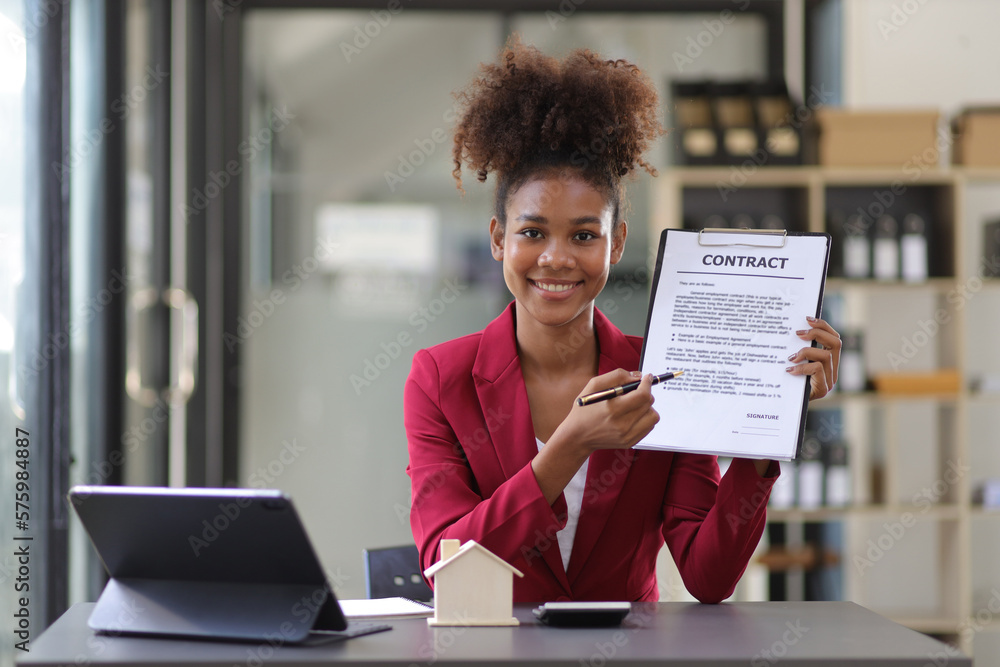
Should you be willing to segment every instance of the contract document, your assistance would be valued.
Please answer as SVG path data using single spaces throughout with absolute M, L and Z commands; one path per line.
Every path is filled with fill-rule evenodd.
M 811 328 L 805 316 L 820 317 L 831 240 L 827 234 L 742 230 L 711 230 L 697 231 L 669 229 L 661 235 L 651 294 L 641 361 L 643 373 L 685 372 L 683 376 L 652 388 L 660 421 L 636 447 L 749 458 L 793 460 L 801 448 L 810 386 L 806 377 L 787 374 L 789 356 L 810 343 L 796 335 L 796 331 Z

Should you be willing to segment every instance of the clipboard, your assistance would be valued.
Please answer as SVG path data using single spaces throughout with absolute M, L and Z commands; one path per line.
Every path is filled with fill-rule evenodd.
M 724 246 L 738 246 L 742 245 L 750 247 L 784 247 L 789 233 L 785 230 L 758 230 L 746 228 L 704 228 L 698 231 L 699 236 L 698 245 L 711 247 Z M 738 236 L 740 240 L 718 241 L 713 240 L 712 235 L 731 234 Z M 664 238 L 665 233 L 670 230 L 665 230 L 660 238 Z M 805 233 L 796 233 L 792 234 L 801 235 Z M 677 232 L 686 230 L 673 230 Z
M 665 417 L 635 448 L 784 460 L 793 460 L 801 454 L 810 389 L 808 377 L 787 375 L 788 355 L 804 346 L 793 332 L 804 327 L 806 314 L 820 318 L 829 263 L 830 234 L 781 230 L 710 228 L 701 230 L 666 229 L 661 233 L 650 296 L 641 356 L 643 372 L 685 371 L 685 377 L 653 388 L 658 408 Z M 777 379 L 769 381 L 739 373 L 752 370 Z M 768 354 L 774 358 L 786 380 L 772 372 Z M 798 381 L 804 386 L 792 395 L 788 383 Z M 667 429 L 679 426 L 677 433 L 667 434 Z M 783 341 L 788 347 L 775 354 Z M 765 305 L 774 304 L 773 314 Z

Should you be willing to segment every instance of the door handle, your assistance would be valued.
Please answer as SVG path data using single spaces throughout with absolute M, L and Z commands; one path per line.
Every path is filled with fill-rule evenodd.
M 174 405 L 184 404 L 189 401 L 196 387 L 198 358 L 199 309 L 196 301 L 191 293 L 179 288 L 168 288 L 163 295 L 163 301 L 172 311 L 170 320 L 171 332 L 171 366 L 177 369 L 176 378 L 164 392 L 167 402 Z M 176 320 L 172 313 L 180 313 L 179 322 L 175 325 Z M 174 341 L 178 341 L 175 353 Z
M 161 294 L 153 287 L 137 290 L 130 299 L 127 312 L 126 391 L 131 398 L 144 407 L 153 407 L 161 397 L 170 405 L 181 405 L 188 401 L 195 390 L 197 379 L 199 310 L 195 299 L 191 294 L 181 288 L 167 288 Z M 144 384 L 141 368 L 141 353 L 137 322 L 139 315 L 160 302 L 170 309 L 170 346 L 171 384 L 161 391 L 156 388 Z

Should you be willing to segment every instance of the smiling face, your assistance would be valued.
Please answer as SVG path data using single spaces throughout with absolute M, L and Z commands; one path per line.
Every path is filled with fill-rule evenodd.
M 606 284 L 610 265 L 618 262 L 622 255 L 627 229 L 625 222 L 614 225 L 613 206 L 605 194 L 577 175 L 552 173 L 540 176 L 526 182 L 509 197 L 506 208 L 507 220 L 504 226 L 494 217 L 491 221 L 491 244 L 494 258 L 502 262 L 505 282 L 517 301 L 518 317 L 527 315 L 543 325 L 560 326 L 577 322 L 580 317 L 592 317 L 593 302 Z

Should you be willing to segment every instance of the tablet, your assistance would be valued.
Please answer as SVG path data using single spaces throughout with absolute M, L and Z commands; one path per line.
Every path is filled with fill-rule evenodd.
M 276 490 L 90 486 L 75 486 L 67 494 L 110 578 L 91 615 L 89 626 L 99 632 L 274 641 L 293 643 L 305 641 L 312 631 L 323 631 L 329 638 L 347 637 L 390 628 L 368 624 L 351 628 L 345 618 L 290 497 Z

